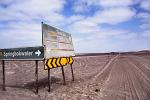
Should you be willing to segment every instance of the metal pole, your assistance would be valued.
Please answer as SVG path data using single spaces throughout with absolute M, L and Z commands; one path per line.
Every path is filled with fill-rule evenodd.
M 41 22 L 42 32 L 42 46 L 44 46 L 43 37 L 44 39 L 43 30 L 43 24 L 45 23 Z
M 65 86 L 66 84 L 64 72 L 64 70 L 63 66 L 61 66 L 63 78 L 64 84 Z
M 3 76 L 3 91 L 6 91 L 5 84 L 5 62 L 6 61 L 2 60 L 2 64 Z
M 35 61 L 36 67 L 35 71 L 36 83 L 36 94 L 38 94 L 38 60 Z
M 72 81 L 74 81 L 74 75 L 73 71 L 72 64 L 70 64 L 71 68 L 72 76 Z
M 50 76 L 50 68 L 48 68 L 48 92 L 52 91 L 51 90 L 50 87 L 51 89 L 51 85 Z

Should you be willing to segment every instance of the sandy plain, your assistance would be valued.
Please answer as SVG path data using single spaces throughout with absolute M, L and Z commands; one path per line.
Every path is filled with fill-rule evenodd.
M 47 70 L 44 70 L 43 63 L 39 61 L 39 93 L 35 95 L 35 62 L 31 61 L 6 61 L 6 91 L 2 91 L 2 66 L 0 61 L 0 100 L 150 100 L 150 54 L 144 54 L 140 55 L 132 54 L 117 54 L 113 55 L 109 54 L 110 55 L 104 55 L 84 56 L 80 56 L 74 57 L 74 62 L 73 67 L 74 71 L 75 81 L 70 81 L 72 80 L 70 66 L 68 65 L 64 67 L 65 71 L 66 85 L 63 85 L 63 80 L 60 66 L 59 68 L 51 69 L 51 91 L 49 94 L 48 89 Z

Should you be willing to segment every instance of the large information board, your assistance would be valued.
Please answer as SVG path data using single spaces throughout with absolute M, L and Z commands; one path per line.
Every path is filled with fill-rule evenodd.
M 65 32 L 53 27 L 46 24 L 42 23 L 42 27 L 43 39 L 43 44 L 45 48 L 45 57 L 46 59 L 54 57 L 66 57 L 75 56 L 75 53 L 72 40 L 71 34 Z

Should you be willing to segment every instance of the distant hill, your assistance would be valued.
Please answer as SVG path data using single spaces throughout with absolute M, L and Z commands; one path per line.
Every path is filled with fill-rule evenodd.
M 143 50 L 141 51 L 137 51 L 140 52 L 146 52 L 144 53 L 150 52 L 150 50 Z
M 123 54 L 137 54 L 135 55 L 140 54 L 150 54 L 150 50 L 140 50 L 142 51 L 138 51 L 124 52 L 115 52 L 101 53 L 76 53 L 76 56 L 91 56 L 104 55 L 110 55 Z

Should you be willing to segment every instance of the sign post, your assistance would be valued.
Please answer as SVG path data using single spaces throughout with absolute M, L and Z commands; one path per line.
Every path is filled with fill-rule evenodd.
M 72 81 L 74 81 L 74 75 L 73 71 L 72 64 L 70 64 L 72 76 Z
M 5 86 L 5 62 L 6 61 L 2 60 L 2 64 L 3 76 L 3 91 L 6 91 Z
M 64 80 L 63 84 L 66 85 L 65 76 L 64 71 L 64 67 L 62 66 L 61 68 L 62 70 L 63 82 Z
M 50 68 L 48 68 L 48 91 L 49 93 L 51 89 L 49 88 L 51 88 L 51 84 L 50 75 Z
M 69 65 L 70 64 L 72 76 L 72 81 L 74 81 L 74 77 L 72 65 L 74 61 L 72 57 L 69 57 L 68 60 Z
M 35 72 L 36 84 L 36 94 L 38 94 L 38 60 L 36 60 L 35 63 L 36 67 L 35 68 Z

